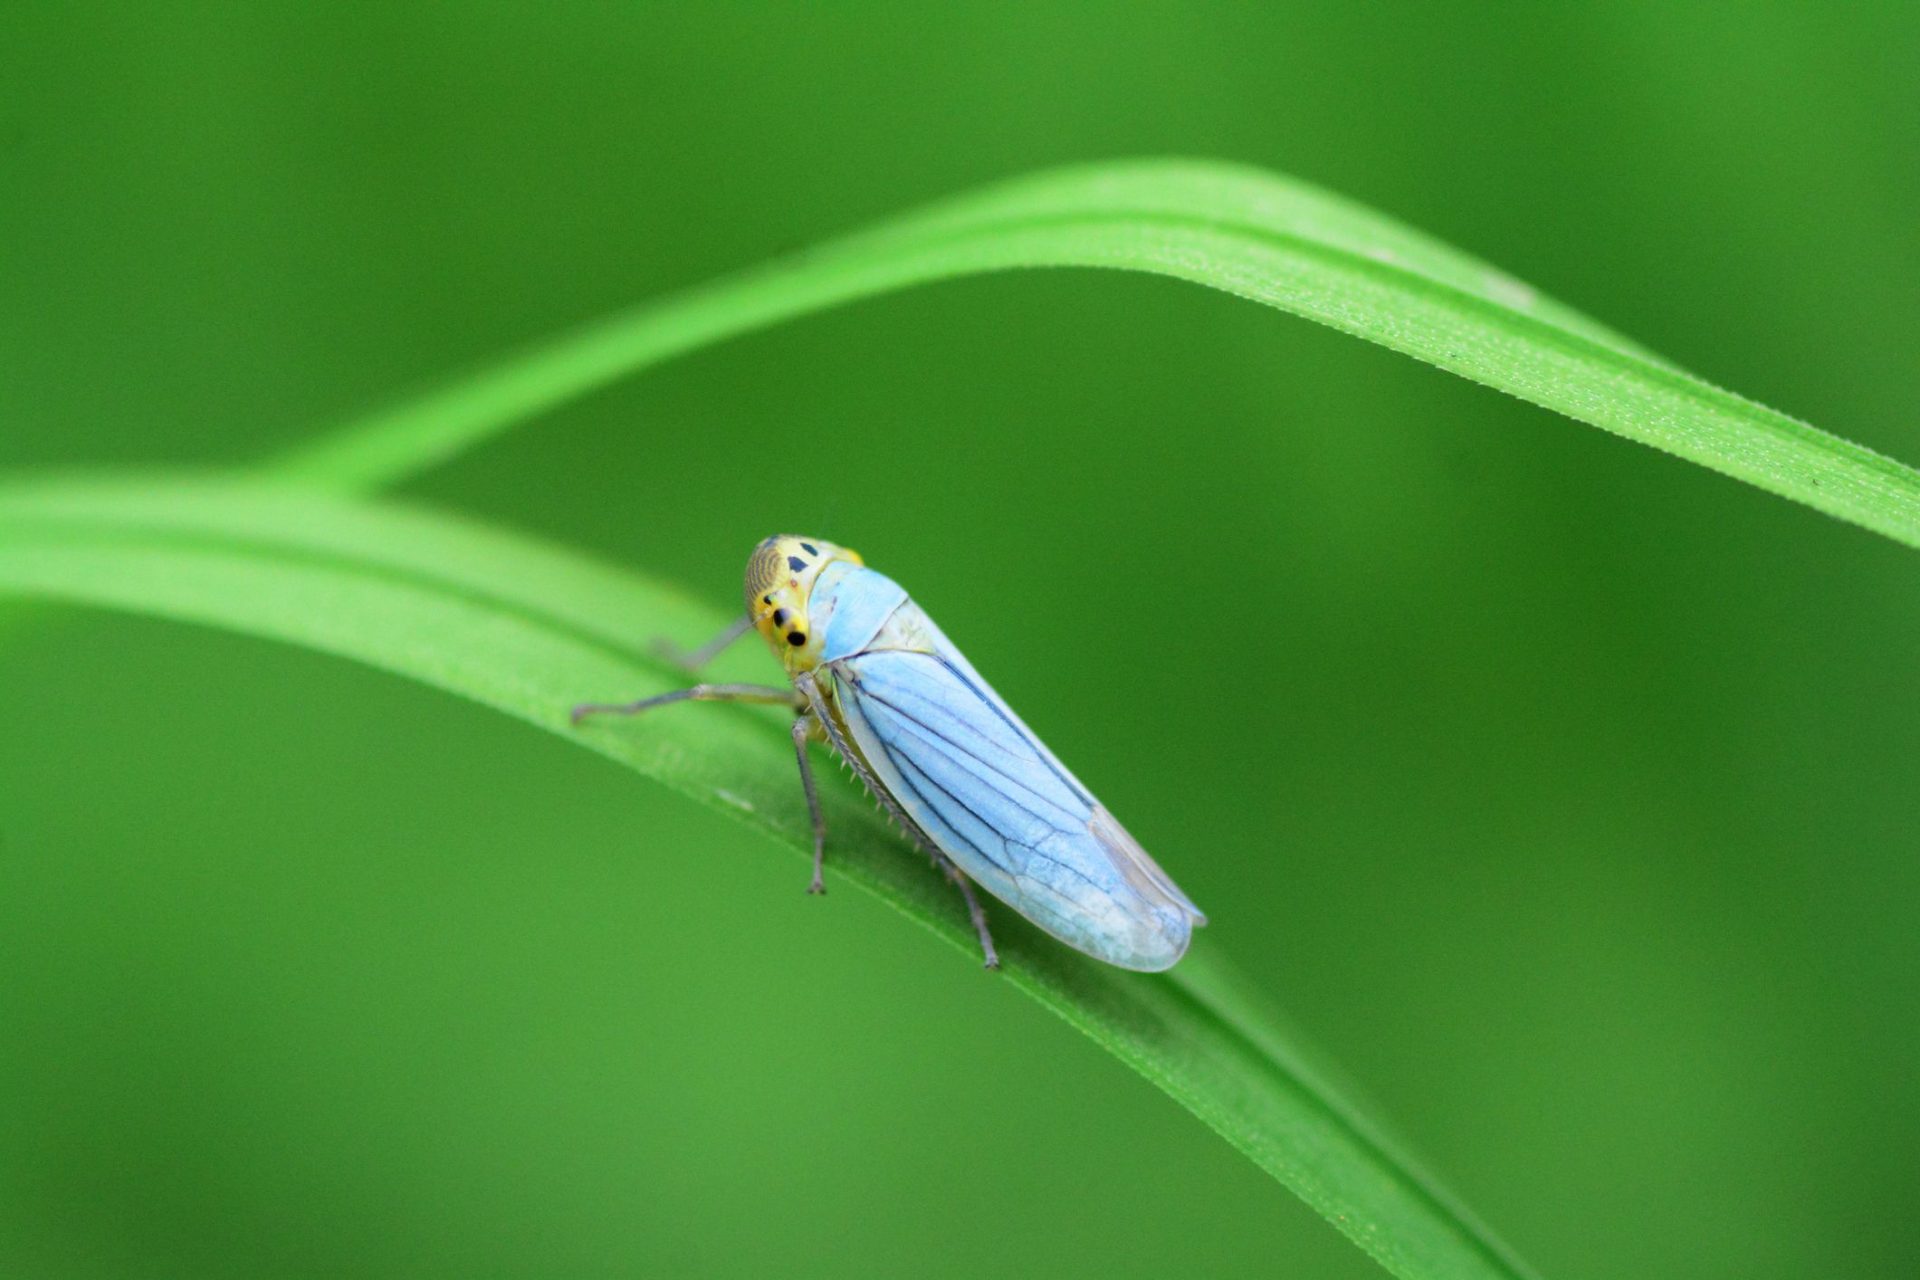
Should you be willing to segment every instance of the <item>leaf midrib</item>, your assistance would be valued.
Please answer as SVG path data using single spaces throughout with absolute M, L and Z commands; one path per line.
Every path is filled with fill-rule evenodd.
M 1498 303 L 1414 267 L 1245 219 L 1169 212 L 1115 209 L 1102 212 L 1083 211 L 991 218 L 943 232 L 914 232 L 907 228 L 859 234 L 808 259 L 791 260 L 776 265 L 803 268 L 840 254 L 857 257 L 860 250 L 875 246 L 929 248 L 984 238 L 996 233 L 1034 229 L 1060 229 L 1078 226 L 1159 227 L 1203 230 L 1280 247 L 1342 267 L 1390 280 L 1410 282 L 1441 296 L 1472 302 L 1504 320 L 1519 319 L 1554 332 L 1581 338 L 1651 366 L 1682 373 L 1678 366 L 1583 314 L 1556 303 L 1552 305 L 1589 331 L 1584 333 Z M 1498 269 L 1472 260 L 1471 264 L 1493 275 Z

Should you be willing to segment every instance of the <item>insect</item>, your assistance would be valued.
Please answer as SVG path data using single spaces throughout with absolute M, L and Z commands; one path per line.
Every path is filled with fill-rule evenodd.
M 750 630 L 757 630 L 785 665 L 792 688 L 742 684 L 703 684 L 626 704 L 583 704 L 573 709 L 574 724 L 597 714 L 635 714 L 680 701 L 730 701 L 787 705 L 795 710 L 792 737 L 814 835 L 811 893 L 823 893 L 825 830 L 808 755 L 809 742 L 826 742 L 963 896 L 989 970 L 999 963 L 974 882 L 1070 947 L 1122 968 L 1147 971 L 1167 970 L 1186 952 L 1191 930 L 1207 919 L 1115 819 L 1033 734 L 899 584 L 867 567 L 857 552 L 816 539 L 781 534 L 757 545 L 745 574 L 745 617 L 683 662 L 696 669 Z

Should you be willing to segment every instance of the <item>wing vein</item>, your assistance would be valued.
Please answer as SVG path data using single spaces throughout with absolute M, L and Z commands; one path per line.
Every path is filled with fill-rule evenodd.
M 939 654 L 929 654 L 931 658 L 995 716 L 1016 739 L 1033 750 L 1035 756 L 1062 785 L 1091 809 L 1096 802 L 1051 756 L 1021 724 L 1011 717 L 1010 713 L 955 665 Z M 851 673 L 857 684 L 861 678 L 861 673 L 854 669 Z
M 937 815 L 955 838 L 987 863 L 1004 874 L 1014 876 L 1014 872 L 1002 862 L 993 857 L 975 841 L 964 834 L 946 807 L 934 801 L 908 775 L 908 769 L 944 795 L 985 829 L 1005 841 L 1009 838 L 997 825 L 981 815 L 948 788 L 935 779 L 909 757 L 902 756 L 892 745 L 882 742 L 882 749 L 905 783 L 928 809 Z
M 1024 792 L 1040 803 L 1056 810 L 1072 822 L 1085 822 L 1085 818 L 1073 813 L 976 752 L 876 693 L 864 690 L 862 695 L 887 708 L 913 728 L 905 731 L 925 743 L 929 748 L 962 770 L 967 770 L 969 760 L 1014 788 Z M 1012 805 L 1055 830 L 1067 831 L 1071 828 L 1023 803 L 1004 786 L 997 789 Z M 941 750 L 942 743 L 952 750 Z

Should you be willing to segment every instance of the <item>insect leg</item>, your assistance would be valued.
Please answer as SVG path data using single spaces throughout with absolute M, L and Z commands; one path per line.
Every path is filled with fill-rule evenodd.
M 823 867 L 825 827 L 807 751 L 807 743 L 818 731 L 817 723 L 811 714 L 803 714 L 793 722 L 792 735 L 798 766 L 813 828 L 813 875 L 807 891 L 811 894 L 824 894 Z
M 674 665 L 690 672 L 697 671 L 751 630 L 753 625 L 749 618 L 742 617 L 705 645 L 693 650 L 685 650 L 665 639 L 657 640 L 652 647 L 655 653 Z
M 984 953 L 984 967 L 990 970 L 998 970 L 1000 964 L 984 911 L 969 881 L 954 863 L 942 853 L 935 856 L 936 863 L 959 889 L 965 900 L 971 920 Z
M 749 684 L 702 684 L 625 704 L 578 704 L 571 711 L 571 721 L 576 725 L 590 715 L 601 714 L 631 715 L 679 701 L 733 701 L 785 705 L 798 709 L 807 705 L 802 696 L 792 689 Z

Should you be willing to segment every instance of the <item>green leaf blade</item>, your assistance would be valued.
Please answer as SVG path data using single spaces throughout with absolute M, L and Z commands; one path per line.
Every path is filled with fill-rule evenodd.
M 235 630 L 353 659 L 490 706 L 588 747 L 762 830 L 804 857 L 812 847 L 779 715 L 729 707 L 572 729 L 567 710 L 579 698 L 645 695 L 685 684 L 685 678 L 646 656 L 645 638 L 666 629 L 686 640 L 725 620 L 657 583 L 464 521 L 338 499 L 267 483 L 140 479 L 0 485 L 0 594 L 113 608 Z M 1009 981 L 1056 1012 L 1200 1117 L 1397 1275 L 1425 1280 L 1515 1280 L 1531 1273 L 1444 1194 L 1313 1060 L 1301 1037 L 1259 1006 L 1220 951 L 1233 922 L 1219 921 L 1171 975 L 1126 974 L 1064 949 L 1002 909 L 994 918 Z M 955 894 L 887 829 L 855 787 L 828 773 L 821 794 L 832 836 L 832 875 L 873 893 L 971 958 L 976 946 Z
M 350 491 L 396 483 L 551 408 L 655 363 L 804 314 L 895 290 L 973 274 L 1049 266 L 1144 271 L 1204 285 L 1320 322 L 1920 548 L 1920 471 L 1694 378 L 1601 325 L 1472 257 L 1361 206 L 1275 174 L 1193 161 L 1145 161 L 1073 168 L 994 186 L 748 274 L 714 283 L 604 320 L 423 399 L 401 405 L 307 446 L 279 462 L 282 473 Z

